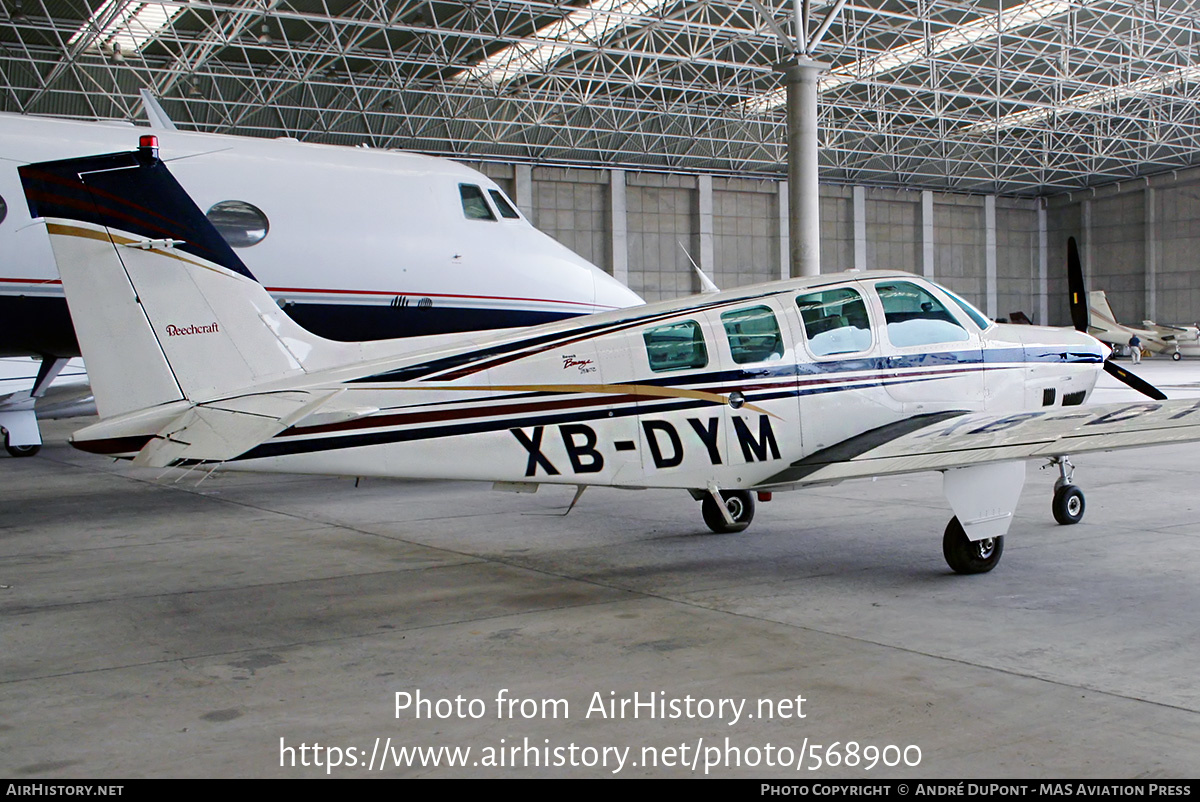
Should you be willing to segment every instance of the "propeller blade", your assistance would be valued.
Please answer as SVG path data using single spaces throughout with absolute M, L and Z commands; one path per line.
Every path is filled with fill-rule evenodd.
M 1106 360 L 1103 366 L 1105 372 L 1135 390 L 1155 400 L 1166 400 L 1167 396 L 1148 382 L 1120 367 L 1111 360 Z
M 1077 244 L 1075 238 L 1071 236 L 1068 240 L 1067 266 L 1068 270 L 1068 283 L 1071 319 L 1075 330 L 1087 333 L 1089 320 L 1088 298 L 1084 282 L 1082 267 Z

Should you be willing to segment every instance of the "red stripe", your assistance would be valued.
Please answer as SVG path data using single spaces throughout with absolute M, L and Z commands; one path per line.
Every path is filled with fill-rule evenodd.
M 537 298 L 436 293 L 400 292 L 346 289 L 279 287 L 265 287 L 271 293 L 295 293 L 365 295 L 396 297 L 406 296 L 414 298 L 429 297 L 482 300 L 521 301 L 554 304 L 574 305 L 610 309 L 615 309 L 619 307 L 584 302 Z M 39 285 L 61 285 L 61 280 L 12 278 L 0 277 L 0 282 Z
M 538 298 L 439 293 L 402 292 L 363 290 L 303 288 L 284 287 L 266 287 L 270 292 L 287 293 L 298 292 L 338 294 L 357 294 L 390 296 L 458 298 L 469 299 L 520 301 L 588 306 L 599 306 L 595 303 Z M 604 308 L 615 309 L 619 307 L 604 306 Z

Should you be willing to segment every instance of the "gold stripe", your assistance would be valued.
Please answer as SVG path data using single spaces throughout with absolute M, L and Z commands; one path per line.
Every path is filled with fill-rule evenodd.
M 388 386 L 388 389 L 419 391 L 423 390 L 440 391 L 485 392 L 534 392 L 633 395 L 667 398 L 685 398 L 706 401 L 718 405 L 729 404 L 729 397 L 722 394 L 693 390 L 667 388 L 654 385 L 628 384 L 559 384 L 557 385 L 457 385 Z M 754 404 L 744 404 L 744 409 L 770 416 L 779 420 L 784 418 Z
M 52 235 L 69 236 L 111 243 L 115 246 L 138 245 L 146 241 L 117 235 L 108 230 L 103 231 L 71 225 L 47 222 L 47 232 Z M 224 274 L 231 272 L 226 269 L 185 257 L 174 251 L 155 248 L 141 250 L 147 250 L 159 255 L 207 270 Z

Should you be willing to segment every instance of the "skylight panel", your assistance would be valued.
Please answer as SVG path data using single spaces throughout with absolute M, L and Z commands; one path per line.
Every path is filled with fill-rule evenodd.
M 174 7 L 159 3 L 130 2 L 126 0 L 106 0 L 71 37 L 68 44 L 73 45 L 82 40 L 88 41 L 87 46 L 97 48 L 109 46 L 116 52 L 131 53 L 138 52 L 157 37 L 166 25 L 182 11 L 183 7 Z

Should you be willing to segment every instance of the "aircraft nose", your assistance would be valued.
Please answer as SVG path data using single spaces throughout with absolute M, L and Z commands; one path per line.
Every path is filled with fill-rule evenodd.
M 600 273 L 595 279 L 595 305 L 600 308 L 623 308 L 640 305 L 646 303 L 641 297 L 615 278 L 605 273 Z

